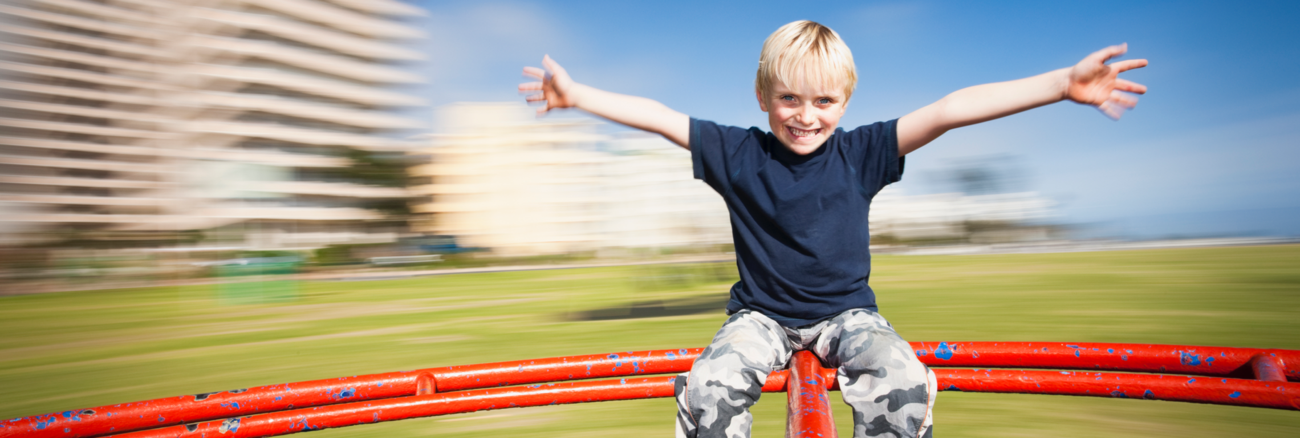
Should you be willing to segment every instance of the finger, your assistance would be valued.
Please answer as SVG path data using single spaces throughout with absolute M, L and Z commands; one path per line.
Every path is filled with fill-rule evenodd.
M 544 55 L 543 64 L 545 68 L 554 74 L 566 74 L 565 69 L 559 65 L 556 61 L 549 57 L 549 55 Z
M 545 94 L 536 94 L 525 96 L 525 100 L 528 102 L 537 102 L 546 101 Z
M 1121 91 L 1116 90 L 1111 92 L 1108 102 L 1124 106 L 1129 109 L 1135 107 L 1138 102 L 1138 98 Z
M 545 70 L 535 67 L 524 67 L 523 71 L 523 75 L 537 79 L 544 79 L 546 74 Z
M 543 82 L 529 82 L 527 83 L 522 83 L 517 87 L 520 92 L 534 91 L 538 91 L 543 89 Z
M 1118 72 L 1121 72 L 1133 69 L 1144 67 L 1148 65 L 1148 61 L 1145 59 L 1138 59 L 1134 60 L 1128 60 L 1120 61 L 1110 64 L 1110 67 Z
M 1122 116 L 1125 109 L 1121 106 L 1112 104 L 1109 102 L 1105 102 L 1097 106 L 1097 109 L 1105 116 L 1113 120 L 1119 120 Z
M 1116 79 L 1115 84 L 1115 89 L 1117 90 L 1139 94 L 1145 94 L 1147 90 L 1146 86 L 1123 79 Z
M 1086 59 L 1091 61 L 1104 63 L 1105 61 L 1117 56 L 1123 55 L 1127 50 L 1127 45 L 1125 42 L 1124 44 L 1111 46 L 1102 49 L 1089 55 Z

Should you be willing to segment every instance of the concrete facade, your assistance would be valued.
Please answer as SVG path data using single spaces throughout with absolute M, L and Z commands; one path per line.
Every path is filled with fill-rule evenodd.
M 424 12 L 395 0 L 15 0 L 0 4 L 0 210 L 0 244 L 19 244 L 66 231 L 121 234 L 197 230 L 251 222 L 281 231 L 302 224 L 319 238 L 293 246 L 329 244 L 331 233 L 346 237 L 356 234 L 355 224 L 383 217 L 362 205 L 368 200 L 408 197 L 406 189 L 358 185 L 336 176 L 349 165 L 348 150 L 401 155 L 412 143 L 391 133 L 423 127 L 422 123 L 390 115 L 392 108 L 425 105 L 422 100 L 390 89 L 422 80 L 399 65 L 423 56 L 403 45 L 424 34 L 402 21 Z

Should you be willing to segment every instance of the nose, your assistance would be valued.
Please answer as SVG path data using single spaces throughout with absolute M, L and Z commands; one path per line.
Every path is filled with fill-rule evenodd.
M 816 118 L 815 115 L 815 108 L 813 108 L 809 105 L 801 105 L 799 112 L 796 114 L 796 118 L 799 123 L 806 126 L 813 124 Z

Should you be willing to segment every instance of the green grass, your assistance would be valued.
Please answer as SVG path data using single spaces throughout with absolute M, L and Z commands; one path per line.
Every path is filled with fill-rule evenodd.
M 301 283 L 294 300 L 260 304 L 232 304 L 216 286 L 129 289 L 0 297 L 0 419 L 85 407 L 267 384 L 428 367 L 617 351 L 705 346 L 725 317 L 719 311 L 653 318 L 581 320 L 574 317 L 628 307 L 629 303 L 660 300 L 667 304 L 722 300 L 736 273 L 728 265 L 664 265 L 438 276 L 386 281 Z M 882 311 L 905 338 L 914 341 L 1051 341 L 1162 343 L 1300 349 L 1300 245 L 1022 255 L 876 257 L 872 284 L 879 294 Z M 1142 437 L 1300 437 L 1300 412 L 1136 400 L 943 392 L 936 407 L 937 433 L 944 437 Z M 494 411 L 327 430 L 313 436 L 491 436 L 512 437 L 670 435 L 674 409 L 669 399 Z M 755 437 L 781 437 L 785 419 L 783 394 L 770 394 L 755 407 Z M 852 430 L 846 406 L 835 411 L 842 433 Z

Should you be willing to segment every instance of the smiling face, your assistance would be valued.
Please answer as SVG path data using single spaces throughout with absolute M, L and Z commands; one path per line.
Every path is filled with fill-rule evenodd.
M 806 155 L 817 150 L 834 131 L 845 111 L 847 103 L 847 97 L 843 87 L 807 84 L 794 91 L 778 80 L 773 80 L 767 97 L 761 91 L 756 93 L 762 110 L 768 113 L 769 124 L 772 131 L 781 143 L 789 150 L 798 155 Z

